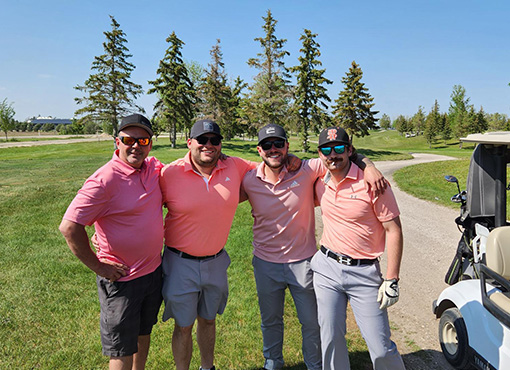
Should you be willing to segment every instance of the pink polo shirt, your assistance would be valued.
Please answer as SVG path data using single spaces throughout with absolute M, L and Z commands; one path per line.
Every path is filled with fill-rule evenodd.
M 364 181 L 364 173 L 353 162 L 347 175 L 336 187 L 330 179 L 328 182 L 329 172 L 322 181 L 318 181 L 315 187 L 316 195 L 320 203 L 324 227 L 321 244 L 335 252 L 347 255 L 355 259 L 368 258 L 376 258 L 383 254 L 385 247 L 385 231 L 381 223 L 392 220 L 400 214 L 394 195 L 390 186 L 385 190 L 384 194 L 374 198 L 367 190 Z
M 186 253 L 196 256 L 214 255 L 220 251 L 226 243 L 239 200 L 239 192 L 242 179 L 249 170 L 255 167 L 257 163 L 230 156 L 225 160 L 219 160 L 208 180 L 194 170 L 191 164 L 190 152 L 184 158 L 176 160 L 162 169 L 160 183 L 163 195 L 164 202 L 168 210 L 165 220 L 165 244 Z
M 243 181 L 243 188 L 252 206 L 252 215 L 254 219 L 253 230 L 253 254 L 263 260 L 276 263 L 289 263 L 303 260 L 312 256 L 317 250 L 315 236 L 314 203 L 314 181 L 326 172 L 326 170 L 320 159 L 304 160 L 301 167 L 298 171 L 289 173 L 285 167 L 280 174 L 278 182 L 274 185 L 266 180 L 264 172 L 265 163 L 261 163 L 257 168 L 247 173 Z
M 121 160 L 118 156 L 118 149 L 114 154 L 112 159 L 88 178 L 68 208 L 63 218 L 82 225 L 90 225 L 94 224 L 99 246 L 98 257 L 129 266 L 129 274 L 118 281 L 128 281 L 152 273 L 161 263 L 161 253 L 163 245 L 163 231 L 162 198 L 159 182 L 159 176 L 162 165 L 160 161 L 153 157 L 146 158 L 140 170 L 134 168 Z

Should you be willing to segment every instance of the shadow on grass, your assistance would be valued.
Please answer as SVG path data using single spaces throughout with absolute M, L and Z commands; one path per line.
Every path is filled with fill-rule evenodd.
M 441 352 L 433 350 L 420 350 L 415 352 L 402 355 L 403 360 L 407 370 L 436 369 L 442 369 L 447 370 L 449 369 L 454 369 L 448 365 Z M 350 366 L 351 370 L 372 370 L 372 365 L 368 351 L 357 351 L 349 353 Z M 282 370 L 307 370 L 307 368 L 303 361 L 299 363 L 291 366 L 284 366 Z M 246 370 L 263 370 L 262 366 L 255 368 L 250 368 Z

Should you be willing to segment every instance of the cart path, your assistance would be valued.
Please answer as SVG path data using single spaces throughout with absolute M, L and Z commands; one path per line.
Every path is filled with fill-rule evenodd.
M 447 285 L 444 281 L 444 276 L 455 254 L 458 241 L 461 235 L 453 219 L 458 216 L 459 211 L 434 204 L 430 202 L 418 199 L 400 190 L 393 181 L 392 174 L 398 169 L 414 164 L 455 159 L 455 158 L 437 155 L 415 153 L 412 160 L 375 162 L 377 167 L 391 183 L 400 208 L 404 239 L 404 250 L 400 278 L 400 301 L 388 309 L 392 331 L 392 339 L 396 342 L 408 370 L 436 370 L 453 369 L 443 357 L 438 340 L 438 321 L 432 313 L 432 303 Z M 320 218 L 320 209 L 316 208 L 318 234 L 322 233 L 322 222 Z M 385 254 L 382 259 L 382 271 L 385 271 Z M 452 186 L 452 194 L 457 190 Z

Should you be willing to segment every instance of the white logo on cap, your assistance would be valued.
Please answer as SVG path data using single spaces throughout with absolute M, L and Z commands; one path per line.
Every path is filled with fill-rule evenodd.
M 213 128 L 213 127 L 212 123 L 208 122 L 204 122 L 204 126 L 203 124 L 204 130 L 209 131 L 214 131 Z
M 266 134 L 271 134 L 275 133 L 276 130 L 275 127 L 270 127 L 266 129 Z

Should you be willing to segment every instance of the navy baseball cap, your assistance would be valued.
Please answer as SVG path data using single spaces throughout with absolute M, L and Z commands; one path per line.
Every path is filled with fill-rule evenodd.
M 258 142 L 259 144 L 264 140 L 268 138 L 278 138 L 283 139 L 287 141 L 287 138 L 285 130 L 280 125 L 271 123 L 261 128 L 258 133 Z
M 223 139 L 220 128 L 217 123 L 211 120 L 207 119 L 202 119 L 204 120 L 199 120 L 192 126 L 190 137 L 192 138 L 196 138 L 204 134 L 211 133 L 216 135 Z

